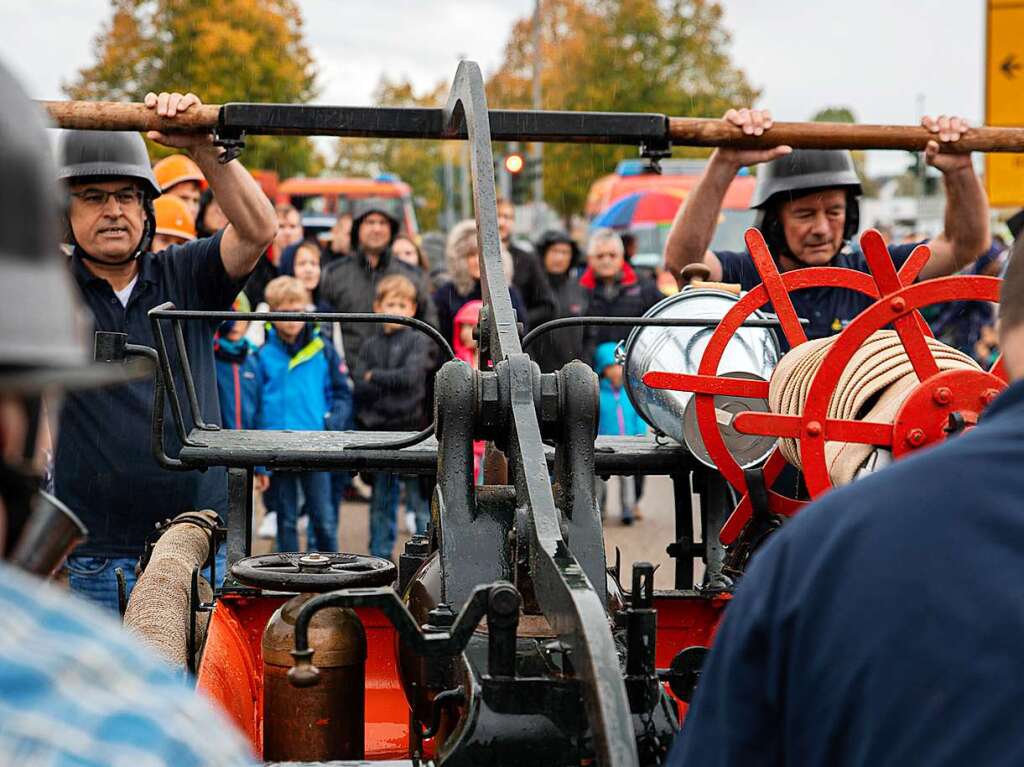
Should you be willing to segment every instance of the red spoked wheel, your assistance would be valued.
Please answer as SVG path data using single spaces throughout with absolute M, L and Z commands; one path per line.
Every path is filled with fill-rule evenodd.
M 832 487 L 825 459 L 826 441 L 857 442 L 892 448 L 894 458 L 945 438 L 950 413 L 960 413 L 969 424 L 1007 383 L 999 361 L 991 371 L 961 370 L 940 372 L 925 338 L 932 334 L 917 309 L 930 305 L 961 300 L 997 301 L 1001 281 L 993 277 L 955 276 L 913 283 L 931 255 L 927 246 L 918 246 L 897 273 L 881 235 L 870 229 L 860 240 L 871 274 L 835 267 L 807 268 L 780 274 L 759 230 L 749 229 L 744 237 L 763 283 L 744 295 L 719 323 L 706 348 L 696 375 L 651 371 L 643 377 L 649 387 L 694 392 L 700 435 L 716 467 L 742 498 L 723 528 L 719 538 L 726 546 L 734 542 L 751 516 L 752 508 L 744 472 L 724 443 L 714 406 L 714 395 L 768 398 L 768 383 L 715 375 L 726 346 L 740 326 L 755 311 L 770 301 L 791 348 L 807 341 L 788 292 L 810 287 L 840 287 L 857 291 L 877 300 L 840 333 L 814 377 L 800 416 L 746 412 L 736 416 L 732 425 L 738 432 L 799 439 L 801 459 L 809 493 L 813 499 Z M 892 324 L 920 381 L 899 410 L 894 425 L 827 418 L 828 407 L 840 377 L 853 354 L 876 331 Z M 770 512 L 791 517 L 804 503 L 769 490 L 768 503 Z M 785 466 L 785 460 L 777 446 L 764 464 L 765 485 L 770 488 Z

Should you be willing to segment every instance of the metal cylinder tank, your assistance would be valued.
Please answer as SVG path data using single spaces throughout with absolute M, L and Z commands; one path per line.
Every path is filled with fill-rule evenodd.
M 706 465 L 714 468 L 700 434 L 696 418 L 696 403 L 692 393 L 649 388 L 641 379 L 649 371 L 696 374 L 706 347 L 716 327 L 716 323 L 705 327 L 635 327 L 626 340 L 624 351 L 624 378 L 628 396 L 639 414 L 655 429 L 689 448 L 695 457 Z M 781 356 L 779 344 L 773 329 L 760 327 L 743 327 L 728 341 L 717 374 L 768 381 Z M 745 468 L 757 465 L 767 458 L 776 441 L 773 437 L 744 435 L 732 429 L 731 420 L 735 414 L 746 411 L 768 412 L 767 399 L 740 398 L 722 395 L 714 397 L 720 427 L 725 443 L 739 464 Z M 721 320 L 739 299 L 737 295 L 717 288 L 688 287 L 679 293 L 663 300 L 649 310 L 644 317 Z M 756 311 L 752 318 L 765 319 L 770 316 Z
M 294 663 L 290 652 L 294 646 L 294 627 L 300 608 L 316 594 L 299 594 L 280 607 L 267 624 L 262 641 L 264 670 L 263 721 L 263 760 L 305 762 L 362 759 L 364 755 L 364 688 L 366 651 L 366 636 L 361 622 L 351 609 L 330 608 L 319 611 L 309 625 L 309 647 L 314 650 L 314 662 L 321 672 L 318 685 L 300 689 L 289 684 L 287 673 Z

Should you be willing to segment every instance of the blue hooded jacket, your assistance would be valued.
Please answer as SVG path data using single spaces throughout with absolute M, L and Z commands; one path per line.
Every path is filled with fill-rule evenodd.
M 595 351 L 594 367 L 600 378 L 600 409 L 598 433 L 604 435 L 634 436 L 646 433 L 647 425 L 636 412 L 624 388 L 615 388 L 603 374 L 606 367 L 619 364 L 615 359 L 616 341 L 599 344 Z
M 268 328 L 266 342 L 256 355 L 259 363 L 262 397 L 257 421 L 259 429 L 274 430 L 343 430 L 351 427 L 353 414 L 351 385 L 345 363 L 329 341 L 322 338 L 318 328 L 308 324 L 293 344 L 286 344 L 272 327 Z
M 256 348 L 245 338 L 233 341 L 218 335 L 214 341 L 214 351 L 218 389 L 222 418 L 222 426 L 226 429 L 257 429 L 256 419 L 261 397 L 261 385 L 259 367 L 256 357 Z

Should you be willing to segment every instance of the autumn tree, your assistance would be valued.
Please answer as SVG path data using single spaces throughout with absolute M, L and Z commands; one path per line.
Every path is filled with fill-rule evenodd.
M 434 140 L 394 140 L 370 138 L 344 138 L 338 140 L 337 157 L 331 169 L 343 175 L 360 176 L 373 176 L 383 172 L 395 174 L 411 186 L 416 196 L 418 220 L 422 229 L 432 229 L 437 227 L 444 196 L 441 180 L 441 170 L 444 160 L 443 152 L 449 152 L 458 148 L 454 142 L 441 142 Z M 441 107 L 447 97 L 448 83 L 442 82 L 424 92 L 418 92 L 408 80 L 391 80 L 385 76 L 379 82 L 373 94 L 374 105 L 384 107 Z
M 544 0 L 542 4 L 541 43 L 543 109 L 666 113 L 673 116 L 720 117 L 729 107 L 753 103 L 758 94 L 728 55 L 729 35 L 722 25 L 722 6 L 708 0 Z M 597 177 L 612 171 L 619 159 L 636 156 L 636 148 L 593 145 L 547 145 L 544 154 L 545 195 L 548 203 L 564 216 L 581 211 L 588 188 Z M 531 19 L 525 17 L 514 25 L 501 66 L 488 81 L 488 100 L 492 107 L 530 108 L 534 52 Z
M 79 71 L 74 81 L 63 87 L 70 98 L 141 101 L 148 91 L 193 91 L 209 104 L 237 101 L 302 103 L 316 96 L 314 61 L 303 39 L 303 21 L 295 0 L 111 0 L 112 15 L 94 40 L 95 63 Z M 275 170 L 283 177 L 318 171 L 319 159 L 309 139 L 288 137 L 248 137 L 244 158 L 248 167 Z M 154 155 L 168 152 L 154 146 Z

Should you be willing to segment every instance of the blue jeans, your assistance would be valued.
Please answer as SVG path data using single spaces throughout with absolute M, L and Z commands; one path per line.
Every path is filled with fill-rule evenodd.
M 338 508 L 332 508 L 330 474 L 326 472 L 279 472 L 274 475 L 277 499 L 277 543 L 279 552 L 299 552 L 297 524 L 299 514 L 298 501 L 298 490 L 301 483 L 304 498 L 303 510 L 309 515 L 308 540 L 308 550 L 315 551 L 333 552 L 338 550 Z
M 137 580 L 135 570 L 138 558 L 118 557 L 70 556 L 67 560 L 68 578 L 71 591 L 101 606 L 118 613 L 119 609 L 117 579 L 114 571 L 120 567 L 124 573 L 126 588 L 126 597 L 130 597 Z M 222 585 L 226 567 L 226 547 L 223 543 L 218 549 L 215 559 L 218 588 Z M 207 567 L 202 574 L 209 582 L 211 574 Z
M 415 514 L 416 532 L 420 534 L 426 534 L 430 520 L 430 500 L 424 496 L 423 483 L 419 476 L 401 477 L 402 483 L 405 489 L 405 499 L 406 511 Z
M 391 559 L 397 535 L 396 515 L 399 503 L 399 475 L 379 473 L 374 475 L 372 496 L 369 509 L 370 523 L 370 540 L 369 547 L 371 555 L 384 558 Z

